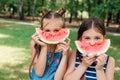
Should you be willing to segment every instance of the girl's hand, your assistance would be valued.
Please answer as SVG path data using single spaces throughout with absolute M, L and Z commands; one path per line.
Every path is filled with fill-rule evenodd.
M 96 55 L 89 56 L 85 55 L 83 55 L 83 58 L 81 63 L 80 64 L 85 67 L 89 67 L 96 59 Z
M 106 54 L 102 54 L 98 56 L 96 60 L 97 61 L 96 70 L 100 70 L 103 69 L 105 62 L 106 64 L 107 55 Z
M 42 47 L 46 47 L 47 45 L 43 42 L 40 40 L 39 34 L 35 33 L 32 35 L 32 39 L 34 42 Z
M 61 42 L 58 44 L 57 45 L 56 50 L 54 51 L 60 52 L 58 51 L 63 51 L 63 55 L 67 55 L 69 53 L 70 47 L 70 39 L 68 37 L 66 42 Z

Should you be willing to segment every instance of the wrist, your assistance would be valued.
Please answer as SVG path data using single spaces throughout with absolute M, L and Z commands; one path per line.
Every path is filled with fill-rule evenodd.
M 41 46 L 41 49 L 47 49 L 47 46 Z
M 96 69 L 96 72 L 99 73 L 104 72 L 104 69 Z
M 87 69 L 88 67 L 88 66 L 82 63 L 80 63 L 80 65 L 82 68 Z
M 88 67 L 85 66 L 80 64 L 78 67 L 78 70 L 82 71 L 81 70 L 84 72 L 86 71 Z
M 47 46 L 42 46 L 41 49 L 47 50 Z
M 68 55 L 64 54 L 63 53 L 62 58 L 68 58 Z
M 102 67 L 95 67 L 95 69 L 99 71 L 105 69 Z
M 63 51 L 62 56 L 67 57 L 68 55 L 68 51 Z

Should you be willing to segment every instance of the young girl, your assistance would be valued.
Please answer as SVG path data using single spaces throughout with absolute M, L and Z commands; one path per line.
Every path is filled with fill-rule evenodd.
M 73 54 L 71 54 L 70 59 L 68 64 L 68 68 L 64 77 L 64 80 L 114 80 L 114 67 L 115 63 L 113 58 L 109 56 L 105 55 L 107 54 L 102 54 L 98 56 L 95 55 L 91 56 L 83 55 L 79 52 L 77 51 L 73 51 Z M 92 45 L 93 45 L 97 42 L 102 41 L 105 39 L 105 27 L 103 22 L 95 18 L 90 18 L 92 19 L 88 19 L 83 22 L 80 27 L 78 31 L 78 40 L 84 40 L 88 42 Z
M 33 66 L 32 69 L 32 71 L 30 75 L 30 80 L 62 80 L 63 77 L 66 70 L 68 56 L 69 54 L 69 48 L 70 40 L 71 39 L 67 38 L 67 42 L 61 42 L 57 44 L 47 44 L 41 41 L 40 42 L 40 38 L 38 34 L 36 33 L 35 32 L 32 36 L 31 46 L 32 54 L 32 63 L 30 67 L 30 70 L 28 71 L 31 71 L 31 66 Z M 65 12 L 65 10 L 63 9 L 59 10 L 58 12 L 48 11 L 45 9 L 42 10 L 43 15 L 41 23 L 41 29 L 47 32 L 51 32 L 56 33 L 61 29 L 65 27 L 64 22 L 64 18 L 62 16 Z

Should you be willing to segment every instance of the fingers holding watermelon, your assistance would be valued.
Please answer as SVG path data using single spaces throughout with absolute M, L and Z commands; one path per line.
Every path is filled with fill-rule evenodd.
M 65 40 L 68 46 L 70 46 L 70 42 L 71 42 L 70 38 L 66 38 L 66 40 Z
M 40 40 L 40 38 L 38 34 L 36 33 L 35 32 L 32 36 L 32 40 L 37 44 L 42 46 L 41 47 L 47 46 L 46 45 L 46 44 Z
M 66 43 L 65 41 L 63 42 L 58 43 L 56 49 L 56 51 L 63 51 L 63 55 L 67 55 L 68 52 L 70 48 L 70 39 L 68 37 Z
M 103 68 L 105 63 L 106 63 L 107 55 L 106 54 L 102 54 L 98 56 L 96 60 L 97 61 L 96 70 L 104 69 Z
M 86 55 L 85 57 L 84 55 L 81 63 L 82 66 L 87 67 L 91 65 L 96 59 L 97 58 L 96 55 L 88 56 Z

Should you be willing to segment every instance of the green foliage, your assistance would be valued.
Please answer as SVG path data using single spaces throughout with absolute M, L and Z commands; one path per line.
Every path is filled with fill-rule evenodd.
M 101 4 L 96 6 L 96 7 L 93 8 L 91 12 L 92 12 L 91 17 L 97 17 L 102 19 L 106 19 L 107 15 L 108 12 L 112 12 L 114 16 L 120 9 L 119 5 L 120 3 L 120 1 L 118 0 L 113 1 L 113 0 L 112 1 L 110 0 L 106 1 L 105 3 L 101 3 Z
M 5 6 L 7 7 L 11 7 L 15 9 L 16 12 L 17 8 L 17 1 L 15 0 L 0 0 L 0 11 L 4 10 Z
M 92 12 L 93 12 L 91 15 L 91 17 L 95 17 L 105 19 L 107 14 L 106 15 L 107 11 L 107 6 L 103 4 L 102 4 L 98 6 L 94 8 L 93 8 Z
M 108 12 L 111 11 L 113 15 L 113 17 L 116 16 L 116 15 L 120 9 L 119 4 L 120 4 L 120 0 L 36 0 L 35 11 L 35 16 L 39 16 L 41 8 L 43 8 L 43 7 L 49 10 L 57 10 L 61 8 L 66 8 L 68 12 L 68 14 L 72 13 L 73 15 L 77 16 L 78 12 L 87 11 L 89 12 L 91 18 L 92 17 L 98 17 L 104 19 L 106 19 L 107 15 L 108 17 Z M 20 2 L 20 0 L 0 0 L 0 12 L 4 10 L 6 4 L 8 8 L 9 7 L 10 10 L 10 7 L 14 8 L 15 12 L 18 12 Z M 24 13 L 27 15 L 33 15 L 33 6 L 34 0 L 24 0 Z M 16 14 L 20 15 L 18 13 Z
M 69 12 L 73 12 L 73 13 L 77 11 L 76 8 L 76 1 L 75 0 L 71 0 L 67 3 L 69 4 L 66 4 L 66 7 Z

